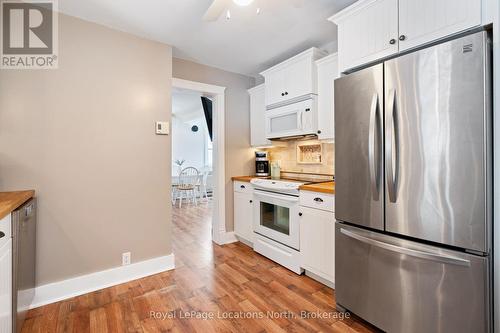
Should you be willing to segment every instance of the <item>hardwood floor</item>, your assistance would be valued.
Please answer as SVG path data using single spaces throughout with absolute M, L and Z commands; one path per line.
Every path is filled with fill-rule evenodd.
M 176 269 L 127 283 L 80 296 L 32 310 L 28 314 L 22 332 L 225 332 L 374 332 L 373 328 L 354 318 L 338 318 L 341 313 L 335 312 L 334 291 L 305 276 L 299 276 L 256 253 L 249 247 L 241 243 L 219 246 L 211 243 L 211 206 L 205 202 L 196 207 L 189 205 L 173 209 L 173 248 L 176 258 Z M 320 314 L 330 318 L 306 318 Z M 186 318 L 199 316 L 204 318 Z

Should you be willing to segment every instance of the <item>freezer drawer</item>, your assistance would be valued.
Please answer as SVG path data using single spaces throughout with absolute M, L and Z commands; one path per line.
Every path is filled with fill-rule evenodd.
M 488 270 L 488 258 L 452 251 L 408 241 L 348 226 L 337 221 L 335 239 L 336 302 L 386 332 L 489 332 L 489 316 L 490 310 Z

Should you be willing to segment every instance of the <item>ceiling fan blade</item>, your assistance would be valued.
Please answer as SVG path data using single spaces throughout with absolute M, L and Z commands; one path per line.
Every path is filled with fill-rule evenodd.
M 214 0 L 203 16 L 203 20 L 208 21 L 216 21 L 228 6 L 230 1 L 231 0 Z

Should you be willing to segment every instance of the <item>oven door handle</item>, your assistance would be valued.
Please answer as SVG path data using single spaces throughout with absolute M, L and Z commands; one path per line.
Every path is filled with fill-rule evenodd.
M 294 203 L 299 201 L 299 198 L 294 196 L 282 195 L 270 193 L 268 192 L 260 191 L 256 189 L 254 192 L 254 196 L 255 195 L 262 198 L 267 199 L 267 198 L 274 199 L 291 202 L 295 202 Z

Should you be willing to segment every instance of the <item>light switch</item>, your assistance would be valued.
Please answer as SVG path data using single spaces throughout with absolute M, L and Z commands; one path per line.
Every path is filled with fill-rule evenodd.
M 157 121 L 156 124 L 156 134 L 159 135 L 168 135 L 169 133 L 169 122 L 165 122 Z

